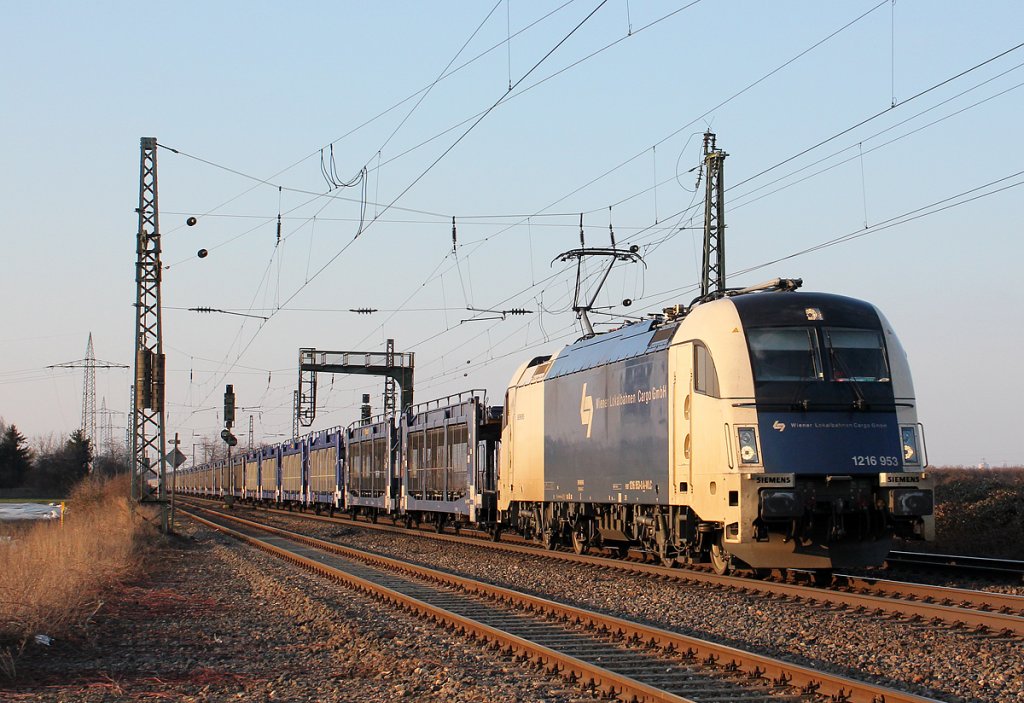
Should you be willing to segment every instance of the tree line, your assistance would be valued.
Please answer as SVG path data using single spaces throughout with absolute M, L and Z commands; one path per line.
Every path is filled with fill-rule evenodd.
M 33 449 L 14 424 L 7 424 L 0 418 L 0 492 L 10 497 L 59 497 L 67 495 L 73 486 L 91 473 L 101 475 L 111 475 L 128 471 L 129 465 L 127 453 L 95 456 L 91 440 L 80 429 L 75 431 L 64 441 Z

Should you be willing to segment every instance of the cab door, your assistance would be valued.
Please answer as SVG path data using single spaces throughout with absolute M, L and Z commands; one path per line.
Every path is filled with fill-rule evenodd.
M 671 448 L 672 504 L 688 504 L 688 489 L 692 482 L 692 419 L 693 385 L 692 381 L 693 347 L 691 343 L 671 347 L 669 351 L 671 390 L 671 414 L 670 418 Z

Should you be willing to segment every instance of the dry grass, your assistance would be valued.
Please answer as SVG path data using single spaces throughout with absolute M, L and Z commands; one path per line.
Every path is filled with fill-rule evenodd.
M 38 633 L 61 638 L 81 632 L 102 605 L 104 592 L 139 569 L 142 557 L 138 545 L 144 531 L 142 521 L 129 511 L 127 478 L 83 482 L 73 493 L 68 502 L 74 507 L 67 512 L 63 525 L 47 522 L 14 530 L 13 540 L 0 546 L 0 671 L 13 675 L 14 663 L 22 648 Z

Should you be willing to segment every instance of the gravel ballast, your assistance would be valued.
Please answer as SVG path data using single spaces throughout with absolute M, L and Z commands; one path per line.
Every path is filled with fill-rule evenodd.
M 558 703 L 590 699 L 558 678 L 551 678 L 415 617 L 401 613 L 332 581 L 306 573 L 252 548 L 183 520 L 178 529 L 183 536 L 162 552 L 148 580 L 126 586 L 101 608 L 87 639 L 30 646 L 19 662 L 16 680 L 0 680 L 0 701 L 310 701 L 356 701 L 367 703 L 401 700 L 428 701 L 544 701 Z
M 55 642 L 49 647 L 30 645 L 15 681 L 0 682 L 0 700 L 81 701 L 163 700 L 348 701 L 587 701 L 584 693 L 450 633 L 234 541 L 182 520 L 178 530 L 183 536 L 165 549 L 147 581 L 127 586 L 99 610 L 88 640 Z M 540 555 L 521 555 L 401 534 L 260 514 L 261 519 L 298 531 L 687 634 L 785 658 L 813 668 L 837 672 L 945 701 L 1024 702 L 1024 646 L 1020 641 L 982 636 L 967 631 L 909 623 L 877 615 L 834 610 L 712 587 L 639 577 L 591 566 L 557 562 Z
M 378 552 L 640 622 L 782 658 L 814 668 L 835 672 L 945 701 L 1024 701 L 1024 642 L 978 634 L 965 630 L 903 621 L 880 615 L 834 610 L 713 587 L 644 578 L 588 566 L 554 562 L 546 557 L 489 551 L 487 546 L 461 545 L 418 537 L 308 521 L 300 518 L 270 517 L 267 521 L 343 544 Z

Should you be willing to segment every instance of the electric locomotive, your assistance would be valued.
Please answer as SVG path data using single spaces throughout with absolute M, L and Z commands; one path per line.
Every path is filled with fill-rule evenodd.
M 562 545 L 582 553 L 593 547 L 643 550 L 668 564 L 710 562 L 721 574 L 737 567 L 817 569 L 882 564 L 894 536 L 932 540 L 934 529 L 932 486 L 925 469 L 924 440 L 905 352 L 886 318 L 870 303 L 836 295 L 795 291 L 799 280 L 777 279 L 761 286 L 718 293 L 687 308 L 669 308 L 664 315 L 579 340 L 551 357 L 538 357 L 517 369 L 507 389 L 501 447 L 498 506 L 507 526 L 552 548 Z

